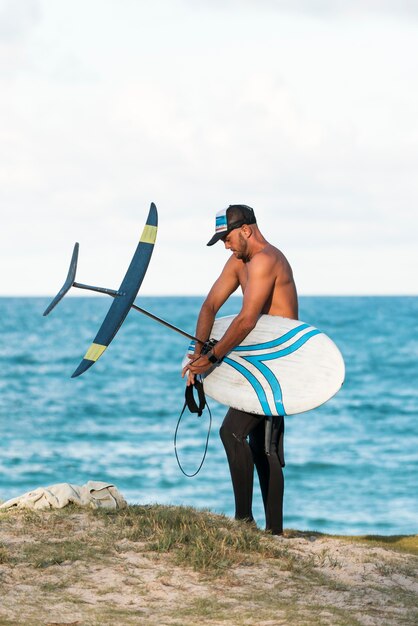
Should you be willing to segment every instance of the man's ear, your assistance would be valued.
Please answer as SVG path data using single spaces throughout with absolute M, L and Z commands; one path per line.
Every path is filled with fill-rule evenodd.
M 242 231 L 244 235 L 246 238 L 250 238 L 253 232 L 253 231 L 250 225 L 246 224 L 245 223 L 242 227 Z

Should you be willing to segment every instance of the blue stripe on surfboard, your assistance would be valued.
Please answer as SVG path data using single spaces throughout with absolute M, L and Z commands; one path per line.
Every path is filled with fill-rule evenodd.
M 275 407 L 277 411 L 278 415 L 285 415 L 285 409 L 284 411 L 282 391 L 279 381 L 270 369 L 270 368 L 260 361 L 253 361 L 251 358 L 251 362 L 264 377 L 269 385 L 273 395 L 273 399 Z
M 274 348 L 284 343 L 305 329 L 309 328 L 309 324 L 304 323 L 289 331 L 283 335 L 273 340 L 259 344 L 244 346 L 241 345 L 236 347 L 233 351 L 235 352 L 252 351 L 268 349 Z
M 265 415 L 269 415 L 271 412 L 268 402 L 267 397 L 262 385 L 258 380 L 245 366 L 238 363 L 227 357 L 224 357 L 223 361 L 235 369 L 240 373 L 246 378 L 253 388 L 257 396 L 261 406 L 262 410 Z
M 272 392 L 275 407 L 278 415 L 286 415 L 283 403 L 283 399 L 281 387 L 278 379 L 264 362 L 281 358 L 295 352 L 312 337 L 318 334 L 322 334 L 320 330 L 314 329 L 298 339 L 293 344 L 282 350 L 277 351 L 270 354 L 242 356 L 242 359 L 252 364 L 260 373 L 264 377 Z M 261 384 L 256 377 L 243 365 L 238 363 L 227 357 L 223 360 L 242 374 L 252 386 L 256 394 L 265 415 L 269 415 L 271 413 L 266 394 Z M 308 327 L 308 325 L 303 326 Z
M 135 299 L 148 267 L 153 250 L 155 244 L 145 239 L 139 242 L 130 264 L 118 291 L 121 295 L 116 296 L 93 342 L 92 347 L 99 346 L 101 355 L 110 343 L 118 331 L 130 309 Z M 90 348 L 80 364 L 72 375 L 72 377 L 77 377 L 91 367 L 99 357 L 92 359 L 87 358 L 90 353 Z M 155 204 L 151 203 L 144 231 L 149 227 L 156 231 L 158 224 L 158 216 Z
M 313 330 L 305 334 L 289 346 L 281 350 L 267 354 L 259 355 L 255 355 L 243 356 L 242 358 L 252 363 L 257 364 L 257 362 L 273 360 L 283 357 L 295 352 L 303 345 L 312 337 L 323 332 L 317 329 L 313 329 Z

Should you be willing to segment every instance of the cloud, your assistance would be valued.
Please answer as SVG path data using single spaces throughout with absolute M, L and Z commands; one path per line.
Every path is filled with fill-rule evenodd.
M 13 0 L 0 0 L 0 78 L 7 82 L 16 78 L 21 72 L 26 70 L 31 67 L 32 57 L 31 51 L 29 48 L 28 41 L 34 28 L 41 20 L 41 8 L 38 0 L 20 0 L 16 2 Z M 0 84 L 3 100 L 5 86 Z
M 75 240 L 81 241 L 80 270 L 83 280 L 116 287 L 129 260 L 151 200 L 158 205 L 161 226 L 150 278 L 143 288 L 152 293 L 205 292 L 226 257 L 222 249 L 206 249 L 216 210 L 232 202 L 254 205 L 263 233 L 286 251 L 297 266 L 303 291 L 327 291 L 325 276 L 313 269 L 331 263 L 335 269 L 332 290 L 338 290 L 338 268 L 352 259 L 352 272 L 345 271 L 343 289 L 348 290 L 373 289 L 372 270 L 365 274 L 359 266 L 372 256 L 370 267 L 392 276 L 387 250 L 411 249 L 416 229 L 418 138 L 417 40 L 414 26 L 400 20 L 302 20 L 297 16 L 267 15 L 258 9 L 220 16 L 211 4 L 203 18 L 199 11 L 186 10 L 183 1 L 147 3 L 126 0 L 126 4 L 97 1 L 48 2 L 41 3 L 42 15 L 34 11 L 31 22 L 23 19 L 8 45 L 25 52 L 27 64 L 17 80 L 0 80 L 0 201 L 4 215 L 0 237 L 0 264 L 14 269 L 2 282 L 2 293 L 53 293 L 59 287 Z M 161 19 L 168 6 L 183 9 L 166 20 Z M 386 291 L 405 289 L 393 280 Z M 41 17 L 41 25 L 31 37 L 31 29 Z M 406 273 L 401 279 L 414 288 Z
M 14 42 L 23 39 L 34 25 L 40 21 L 42 12 L 39 0 L 0 0 L 0 41 L 5 42 Z
M 418 6 L 415 0 L 184 0 L 189 4 L 193 6 L 215 7 L 222 10 L 237 9 L 255 9 L 259 11 L 265 10 L 283 13 L 296 14 L 324 18 L 336 16 L 376 15 L 381 16 L 387 14 L 394 16 L 405 17 L 411 16 L 418 17 Z

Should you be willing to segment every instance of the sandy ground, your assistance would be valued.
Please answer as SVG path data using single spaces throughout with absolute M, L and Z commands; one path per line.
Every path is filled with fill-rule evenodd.
M 30 530 L 23 514 L 0 518 L 0 557 L 0 625 L 23 624 L 28 626 L 73 624 L 88 625 L 124 624 L 192 626 L 196 624 L 247 626 L 307 625 L 311 624 L 336 625 L 394 626 L 418 624 L 418 556 L 335 538 L 288 533 L 287 537 L 270 537 L 269 541 L 283 548 L 284 559 L 252 559 L 217 576 L 210 575 L 174 565 L 169 554 L 150 552 L 144 544 L 123 539 L 115 544 L 112 555 L 102 559 L 96 557 L 64 561 L 59 564 L 36 562 L 31 557 L 15 559 L 13 555 L 30 553 L 30 548 L 47 538 L 48 526 L 38 530 Z M 82 539 L 94 523 L 96 533 L 105 532 L 100 519 L 93 520 L 81 512 L 71 516 L 71 537 Z

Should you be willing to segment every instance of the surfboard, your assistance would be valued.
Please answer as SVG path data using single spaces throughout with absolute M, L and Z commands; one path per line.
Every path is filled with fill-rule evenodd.
M 344 382 L 345 372 L 344 360 L 339 349 L 329 337 L 318 329 L 304 322 L 276 316 L 261 315 L 256 326 L 239 345 L 226 355 L 220 364 L 216 365 L 204 375 L 203 385 L 206 395 L 227 406 L 251 413 L 263 415 L 290 415 L 304 412 L 320 406 L 334 396 L 339 390 Z M 220 340 L 235 316 L 216 318 L 210 337 Z M 182 364 L 188 363 L 187 355 L 195 350 L 193 341 Z

